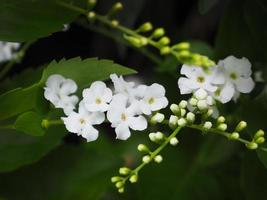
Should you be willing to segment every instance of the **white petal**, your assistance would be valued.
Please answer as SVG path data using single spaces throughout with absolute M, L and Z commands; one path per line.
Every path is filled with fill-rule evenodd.
M 54 74 L 54 75 L 49 76 L 46 82 L 46 87 L 49 88 L 53 90 L 55 90 L 59 89 L 59 86 L 64 82 L 65 78 L 62 76 L 58 74 Z
M 252 78 L 240 78 L 242 77 L 238 78 L 235 82 L 236 86 L 238 91 L 242 93 L 250 93 L 253 89 L 255 85 L 254 80 L 253 82 Z
M 216 98 L 223 103 L 227 103 L 228 102 L 233 98 L 235 91 L 234 85 L 229 81 L 227 82 L 226 83 L 221 90 L 219 97 Z
M 87 142 L 95 141 L 97 139 L 99 134 L 98 135 L 98 130 L 94 128 L 94 127 L 90 125 L 87 125 L 83 127 L 81 135 L 82 135 L 82 137 L 86 138 Z
M 189 78 L 192 78 L 196 76 L 196 74 L 195 74 L 198 70 L 197 68 L 199 67 L 191 66 L 184 64 L 181 69 L 180 72 L 180 74 L 184 75 Z
M 155 83 L 153 84 L 147 88 L 145 96 L 146 97 L 150 98 L 151 97 L 161 97 L 165 96 L 165 89 L 162 85 Z
M 225 75 L 223 71 L 218 67 L 214 70 L 214 72 L 213 77 L 211 81 L 213 84 L 218 84 L 216 85 L 220 84 L 224 84 L 225 82 Z
M 92 83 L 90 89 L 96 96 L 102 96 L 106 88 L 107 88 L 105 83 L 101 81 L 96 81 Z
M 84 99 L 84 101 L 88 104 L 95 102 L 96 96 L 91 89 L 87 88 L 83 90 L 82 95 Z
M 167 107 L 168 103 L 168 99 L 166 97 L 163 97 L 155 99 L 155 101 L 152 105 L 151 103 L 151 109 L 152 111 L 156 111 Z
M 116 134 L 116 138 L 122 140 L 126 140 L 130 137 L 131 133 L 130 131 L 127 123 L 120 123 L 116 128 L 115 130 Z
M 75 83 L 76 82 L 70 79 L 66 79 L 62 84 L 60 91 L 61 95 L 62 94 L 68 95 L 73 93 L 77 91 L 77 84 Z
M 146 91 L 148 87 L 149 86 L 144 85 L 140 85 L 135 88 L 131 90 L 131 92 L 134 97 L 139 99 L 144 97 L 146 93 Z
M 151 108 L 145 101 L 141 100 L 139 105 L 142 113 L 146 115 L 150 115 L 152 113 Z
M 67 130 L 70 132 L 74 133 L 78 133 L 81 129 L 81 126 L 79 122 L 80 115 L 78 113 L 74 112 L 70 113 L 68 117 L 63 117 L 61 118 L 63 121 Z
M 190 86 L 190 85 L 192 81 L 189 79 L 182 77 L 180 78 L 179 78 L 178 82 L 178 86 L 180 90 L 180 93 L 183 94 L 189 94 L 193 92 L 193 90 Z
M 146 129 L 147 127 L 147 120 L 144 118 L 146 117 L 140 116 L 136 117 L 130 117 L 128 120 L 129 127 L 134 130 L 138 130 L 141 131 Z
M 96 124 L 100 124 L 104 122 L 105 118 L 105 114 L 101 112 L 93 112 L 88 115 L 89 123 L 93 125 Z
M 103 93 L 103 97 L 102 95 L 101 99 L 108 103 L 112 100 L 112 93 L 111 89 L 107 88 L 105 88 Z

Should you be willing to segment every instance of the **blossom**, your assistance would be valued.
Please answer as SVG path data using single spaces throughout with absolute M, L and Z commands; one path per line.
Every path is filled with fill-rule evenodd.
M 98 137 L 98 130 L 93 127 L 93 125 L 100 124 L 105 120 L 105 116 L 104 113 L 100 112 L 90 112 L 86 110 L 85 106 L 83 101 L 81 101 L 79 105 L 79 109 L 78 113 L 74 111 L 70 113 L 68 117 L 62 117 L 62 119 L 65 125 L 67 130 L 72 133 L 74 133 L 87 139 L 88 142 L 96 140 Z
M 113 97 L 109 109 L 107 113 L 107 119 L 111 122 L 111 126 L 115 128 L 116 136 L 117 134 L 117 139 L 125 140 L 129 138 L 131 134 L 130 129 L 137 130 L 141 131 L 146 129 L 147 127 L 147 122 L 145 118 L 141 115 L 138 115 L 138 104 L 136 103 L 132 103 L 128 106 L 128 97 L 122 94 L 118 94 L 114 96 Z
M 53 75 L 51 75 L 47 80 L 44 94 L 45 98 L 51 102 L 56 108 L 61 108 L 63 109 L 65 114 L 67 115 L 71 113 L 75 108 L 75 104 L 76 105 L 78 101 L 78 97 L 74 95 L 70 95 L 77 91 L 77 87 L 76 83 L 72 80 L 70 79 L 66 79 L 62 76 L 57 74 Z
M 218 65 L 218 69 L 219 69 L 221 74 L 224 74 L 224 84 L 220 87 L 217 90 L 214 94 L 214 97 L 223 103 L 229 102 L 232 99 L 236 100 L 239 97 L 240 93 L 250 93 L 254 87 L 256 85 L 251 77 L 252 72 L 251 69 L 251 64 L 248 59 L 244 58 L 239 59 L 233 56 L 229 56 L 223 60 L 219 61 Z
M 112 81 L 114 85 L 114 89 L 116 94 L 122 94 L 128 97 L 132 97 L 133 95 L 133 89 L 135 85 L 135 83 L 133 82 L 128 82 L 124 80 L 122 76 L 118 77 L 116 74 L 112 74 L 111 73 L 110 78 Z
M 18 43 L 10 42 L 6 42 L 0 41 L 0 62 L 2 62 L 7 61 L 12 59 L 16 56 L 15 51 L 19 48 L 20 44 Z
M 168 103 L 168 99 L 165 96 L 165 89 L 162 85 L 155 83 L 150 86 L 144 88 L 143 94 L 143 98 L 140 101 L 140 108 L 141 110 L 144 114 L 149 115 L 153 112 L 151 111 L 156 111 L 161 109 L 167 107 Z M 140 88 L 139 90 L 141 90 Z
M 111 101 L 112 97 L 112 91 L 108 88 L 107 88 L 105 83 L 101 81 L 94 81 L 90 87 L 91 88 L 85 89 L 83 91 L 83 100 L 85 104 L 85 106 L 87 110 L 92 112 L 99 111 L 104 112 L 108 110 L 108 103 Z
M 216 71 L 212 68 L 207 72 L 202 69 L 204 68 L 193 66 L 183 65 L 181 69 L 181 74 L 187 76 L 179 78 L 178 83 L 179 88 L 181 94 L 188 94 L 193 92 L 201 88 L 209 92 L 215 92 L 218 87 L 213 83 L 223 83 L 223 79 L 220 77 L 216 77 Z

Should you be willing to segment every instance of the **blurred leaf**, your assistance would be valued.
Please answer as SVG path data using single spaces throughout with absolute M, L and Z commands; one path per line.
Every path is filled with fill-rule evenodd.
M 26 167 L 17 171 L 0 176 L 0 186 L 1 184 L 0 193 L 6 198 L 14 200 L 33 200 L 37 199 L 42 200 L 51 200 L 55 199 L 60 200 L 76 199 L 89 200 L 100 199 L 109 187 L 111 187 L 110 178 L 113 174 L 113 170 L 119 166 L 121 160 L 107 154 L 103 154 L 90 150 L 85 149 L 81 146 L 62 146 L 39 162 L 34 165 Z
M 67 60 L 63 59 L 60 62 L 52 61 L 44 71 L 43 76 L 40 83 L 44 83 L 50 75 L 55 74 L 60 74 L 67 78 L 71 78 L 81 87 L 88 85 L 94 81 L 99 80 L 104 80 L 109 78 L 110 74 L 115 73 L 119 75 L 123 75 L 135 73 L 137 72 L 133 70 L 114 63 L 110 60 L 99 60 L 96 58 L 91 58 L 83 60 L 78 57 Z
M 36 84 L 24 89 L 20 88 L 19 88 L 9 91 L 1 95 L 0 96 L 0 111 L 1 109 L 0 116 L 0 120 L 12 117 L 26 111 L 30 110 L 34 108 L 36 104 L 37 95 L 39 90 L 43 90 L 38 86 L 40 85 Z
M 241 169 L 241 187 L 245 195 L 246 199 L 246 200 L 265 199 L 267 195 L 267 189 L 266 191 L 267 185 L 267 181 L 266 183 L 267 177 L 267 171 L 259 162 L 257 158 L 254 153 L 248 152 L 250 153 L 248 153 L 244 155 Z
M 202 14 L 205 14 L 207 12 L 219 2 L 219 0 L 199 0 L 198 3 L 199 12 Z
M 14 41 L 19 42 L 30 41 L 39 38 L 47 36 L 54 32 L 59 31 L 63 29 L 63 24 L 70 23 L 79 13 L 61 6 L 57 4 L 57 0 L 0 0 L 0 40 L 5 41 Z M 70 0 L 65 0 L 65 2 L 74 2 L 76 1 Z
M 41 126 L 43 118 L 35 112 L 30 111 L 30 112 L 23 113 L 23 114 L 18 117 L 14 125 L 16 130 L 21 131 L 27 134 L 34 136 L 41 136 L 45 134 L 45 130 Z
M 48 130 L 46 135 L 42 137 L 34 137 L 30 136 L 14 131 L 1 131 L 0 136 L 0 172 L 12 171 L 20 167 L 37 161 L 61 143 L 61 140 L 66 131 L 63 127 L 54 127 Z

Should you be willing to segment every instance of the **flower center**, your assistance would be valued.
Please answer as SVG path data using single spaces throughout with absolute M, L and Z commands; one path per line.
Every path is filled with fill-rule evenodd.
M 238 79 L 237 78 L 237 77 L 236 73 L 232 72 L 230 75 L 230 78 L 234 80 Z
M 121 119 L 122 121 L 126 121 L 126 117 L 127 118 L 125 114 L 123 112 L 121 115 Z
M 85 124 L 87 122 L 82 118 L 79 120 L 81 124 Z
M 97 104 L 101 104 L 101 102 L 102 102 L 100 98 L 96 98 L 95 103 Z
M 201 83 L 205 82 L 205 77 L 201 76 L 200 76 L 198 77 L 197 78 L 197 82 Z
M 155 101 L 155 100 L 152 96 L 148 101 L 149 104 L 153 104 Z

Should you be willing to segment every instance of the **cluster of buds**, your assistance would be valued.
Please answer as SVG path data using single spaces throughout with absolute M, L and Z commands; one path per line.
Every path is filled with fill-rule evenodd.
M 264 143 L 265 141 L 264 135 L 265 135 L 264 131 L 260 129 L 260 130 L 257 131 L 254 136 L 251 142 L 246 145 L 248 149 L 253 149 L 251 150 L 257 149 L 259 145 Z

